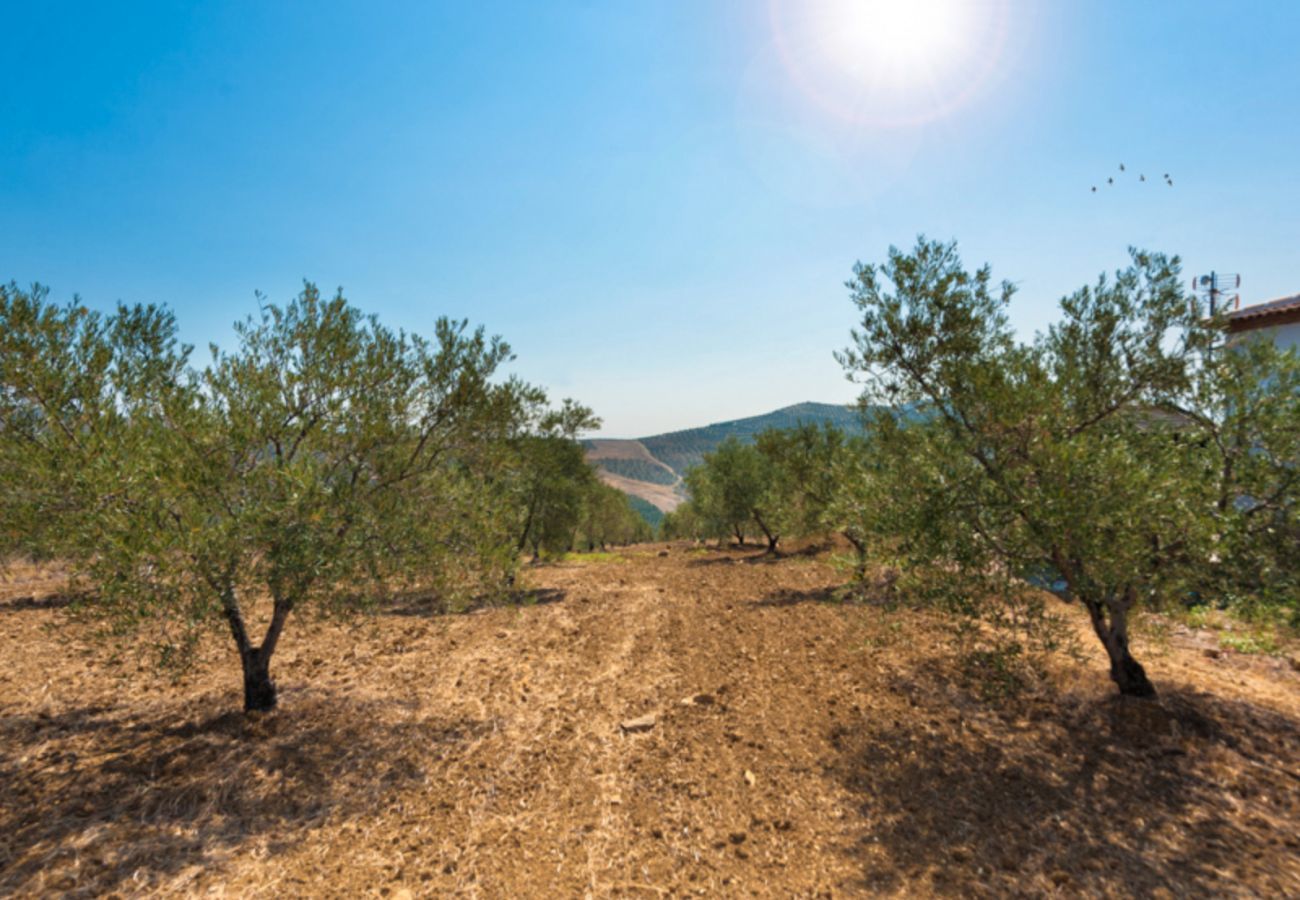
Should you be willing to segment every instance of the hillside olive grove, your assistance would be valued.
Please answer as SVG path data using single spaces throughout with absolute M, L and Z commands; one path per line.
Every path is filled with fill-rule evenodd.
M 246 710 L 267 710 L 277 703 L 270 661 L 292 614 L 366 609 L 398 593 L 444 611 L 512 591 L 520 561 L 649 540 L 652 528 L 624 494 L 599 482 L 578 438 L 599 424 L 592 411 L 570 400 L 551 406 L 543 390 L 499 371 L 513 357 L 506 343 L 462 322 L 438 319 L 431 338 L 395 331 L 309 284 L 290 302 L 237 324 L 232 349 L 213 347 L 200 365 L 165 307 L 121 306 L 108 315 L 50 302 L 44 289 L 0 288 L 0 551 L 69 565 L 82 607 L 122 633 L 145 631 L 168 664 L 183 665 L 205 628 L 226 628 L 241 660 Z M 685 475 L 690 500 L 662 518 L 660 537 L 760 542 L 774 555 L 791 539 L 840 535 L 854 580 L 951 615 L 964 642 L 1001 666 L 1062 645 L 1045 589 L 1085 610 L 1119 692 L 1144 698 L 1156 692 L 1129 640 L 1131 616 L 1141 607 L 1237 606 L 1300 618 L 1296 459 L 1300 459 L 1300 363 L 1265 339 L 1229 344 L 1224 322 L 1183 293 L 1178 259 L 1134 251 L 1130 266 L 1064 298 L 1051 328 L 1026 340 L 1013 333 L 1006 315 L 1014 287 L 963 266 L 954 245 L 920 240 L 910 253 L 891 249 L 883 265 L 857 265 L 848 286 L 859 321 L 838 361 L 861 388 L 859 433 L 825 422 L 768 430 L 747 441 L 729 435 Z
M 103 617 L 118 632 L 145 630 L 166 662 L 182 665 L 203 629 L 224 622 L 242 661 L 245 709 L 262 711 L 277 704 L 269 663 L 293 613 L 367 608 L 395 591 L 418 595 L 440 609 L 499 595 L 512 583 L 522 547 L 545 550 L 636 539 L 640 519 L 596 481 L 576 442 L 577 431 L 599 424 L 590 411 L 570 401 L 552 409 L 543 390 L 498 372 L 512 358 L 508 344 L 462 322 L 438 319 L 431 339 L 386 328 L 339 296 L 324 297 L 310 284 L 286 306 L 265 305 L 259 316 L 237 324 L 234 349 L 212 348 L 206 365 L 195 364 L 170 311 L 156 306 L 120 306 L 109 315 L 50 302 L 43 288 L 0 287 L 0 509 L 6 551 L 71 565 L 85 611 Z M 251 612 L 260 602 L 271 606 L 265 630 L 255 634 Z
M 1123 695 L 1152 696 L 1156 691 L 1130 647 L 1129 618 L 1141 606 L 1245 605 L 1300 612 L 1300 526 L 1295 462 L 1300 458 L 1300 371 L 1294 351 L 1283 352 L 1267 339 L 1228 345 L 1224 321 L 1182 292 L 1178 259 L 1134 251 L 1131 266 L 1061 300 L 1060 317 L 1045 333 L 1020 341 L 1007 320 L 1013 285 L 994 282 L 989 269 L 965 270 L 954 245 L 920 240 L 911 254 L 892 249 L 884 265 L 858 265 L 848 286 L 860 319 L 850 347 L 836 357 L 859 383 L 867 437 L 846 437 L 829 426 L 767 432 L 750 444 L 726 441 L 686 475 L 691 499 L 664 522 L 666 535 L 744 540 L 757 533 L 775 553 L 782 538 L 839 532 L 855 549 L 854 570 L 865 579 L 873 564 L 887 563 L 910 582 L 913 597 L 981 623 L 963 628 L 966 636 L 1000 635 L 997 652 L 1014 654 L 1057 646 L 1061 635 L 1043 600 L 1042 587 L 1082 606 L 1110 661 L 1110 676 Z

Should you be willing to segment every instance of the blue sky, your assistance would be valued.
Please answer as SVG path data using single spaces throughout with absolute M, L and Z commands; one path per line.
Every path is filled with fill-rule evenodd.
M 800 400 L 849 401 L 854 393 L 830 355 L 845 344 L 854 316 L 843 285 L 855 260 L 872 261 L 921 234 L 959 240 L 965 257 L 1021 284 L 1012 319 L 1026 335 L 1050 322 L 1059 296 L 1124 263 L 1129 244 L 1182 254 L 1188 276 L 1211 268 L 1242 272 L 1244 303 L 1300 292 L 1300 3 L 970 1 L 942 50 L 961 65 L 908 57 L 908 71 L 864 100 L 816 56 L 834 40 L 840 68 L 887 54 L 850 0 L 812 1 L 504 3 L 371 3 L 92 4 L 7 2 L 0 7 L 0 279 L 49 284 L 55 296 L 109 309 L 117 300 L 166 303 L 176 309 L 187 341 L 229 343 L 231 322 L 256 310 L 255 290 L 284 301 L 308 278 L 349 297 L 390 324 L 427 333 L 438 314 L 468 317 L 511 341 L 521 376 L 595 406 L 609 436 L 637 436 L 765 411 Z

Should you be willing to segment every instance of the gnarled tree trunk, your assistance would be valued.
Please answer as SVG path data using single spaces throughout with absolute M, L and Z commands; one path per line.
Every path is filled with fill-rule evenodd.
M 1148 678 L 1143 667 L 1131 654 L 1127 633 L 1127 614 L 1136 599 L 1131 589 L 1123 596 L 1110 596 L 1099 602 L 1096 598 L 1086 597 L 1082 598 L 1096 633 L 1106 650 L 1110 661 L 1110 676 L 1122 695 L 1143 698 L 1155 698 L 1156 692 L 1155 687 Z
M 1110 676 L 1122 695 L 1140 698 L 1155 698 L 1156 692 L 1143 667 L 1131 654 L 1127 632 L 1127 615 L 1138 599 L 1137 590 L 1130 586 L 1121 591 L 1117 589 L 1100 590 L 1084 576 L 1082 564 L 1077 560 L 1068 559 L 1058 548 L 1054 548 L 1051 557 L 1055 567 L 1065 580 L 1069 590 L 1069 597 L 1078 597 L 1087 610 L 1095 633 L 1106 650 L 1110 661 Z

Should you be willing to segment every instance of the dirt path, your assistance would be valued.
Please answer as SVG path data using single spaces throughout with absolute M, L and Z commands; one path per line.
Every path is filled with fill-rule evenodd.
M 1150 721 L 1112 699 L 1097 658 L 1062 665 L 1052 686 L 1010 705 L 979 701 L 948 670 L 931 622 L 917 614 L 827 601 L 842 575 L 823 560 L 675 549 L 638 549 L 615 561 L 565 563 L 528 571 L 537 603 L 445 617 L 387 614 L 359 624 L 294 622 L 274 665 L 283 692 L 280 712 L 251 723 L 238 714 L 234 661 L 216 634 L 198 670 L 178 686 L 147 677 L 131 656 L 110 660 L 46 605 L 16 600 L 22 584 L 0 597 L 0 894 L 136 895 L 565 897 L 1134 894 L 1300 896 L 1300 678 L 1282 665 L 1176 646 L 1145 649 L 1170 714 Z

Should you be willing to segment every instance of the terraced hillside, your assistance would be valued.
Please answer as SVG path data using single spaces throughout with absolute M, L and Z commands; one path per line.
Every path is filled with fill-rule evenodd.
M 829 422 L 847 431 L 860 431 L 861 425 L 858 411 L 844 405 L 804 402 L 761 415 L 633 440 L 615 439 L 593 439 L 585 442 L 588 460 L 596 465 L 603 481 L 666 512 L 672 511 L 684 498 L 680 478 L 729 436 L 748 442 L 761 432 L 771 428 L 790 428 L 801 424 Z
M 710 452 L 728 437 L 735 437 L 744 442 L 752 441 L 756 435 L 770 428 L 790 428 L 801 424 L 829 422 L 847 431 L 860 431 L 861 422 L 857 411 L 844 405 L 805 402 L 780 409 L 766 414 L 713 424 L 706 426 L 643 438 L 639 441 L 653 457 L 681 475 L 701 461 L 704 454 Z
M 652 456 L 639 440 L 592 439 L 585 442 L 587 459 L 596 466 L 601 480 L 631 496 L 649 504 L 661 512 L 672 512 L 685 498 L 679 486 L 680 478 L 678 473 Z

